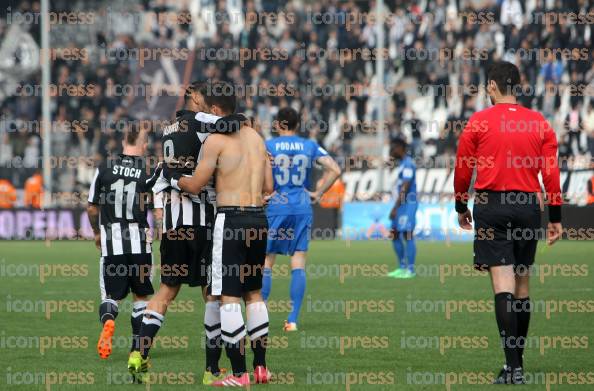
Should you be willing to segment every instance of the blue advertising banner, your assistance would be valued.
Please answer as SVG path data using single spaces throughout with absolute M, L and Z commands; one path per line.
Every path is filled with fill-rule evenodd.
M 393 203 L 375 202 L 351 202 L 343 204 L 342 237 L 346 240 L 375 240 L 388 239 L 391 228 L 391 222 L 388 216 Z M 466 231 L 459 228 L 457 221 L 457 215 L 455 211 L 454 202 L 434 203 L 425 203 L 421 202 L 417 209 L 415 235 L 418 239 L 431 240 L 464 241 L 469 241 L 473 239 L 473 231 Z

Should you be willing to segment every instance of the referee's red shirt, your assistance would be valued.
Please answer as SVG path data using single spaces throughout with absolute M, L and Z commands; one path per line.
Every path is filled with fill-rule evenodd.
M 455 197 L 458 204 L 467 202 L 469 188 L 474 167 L 478 168 L 474 188 L 478 190 L 542 192 L 537 174 L 541 173 L 549 205 L 562 205 L 562 196 L 560 186 L 560 176 L 557 157 L 557 139 L 554 131 L 545 118 L 540 113 L 526 108 L 518 104 L 498 104 L 472 115 L 460 137 L 457 154 L 454 181 Z

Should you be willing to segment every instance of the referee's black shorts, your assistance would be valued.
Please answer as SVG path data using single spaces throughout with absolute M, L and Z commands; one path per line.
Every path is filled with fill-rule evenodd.
M 540 203 L 536 193 L 531 193 L 514 191 L 502 192 L 477 190 L 473 212 L 473 217 L 475 226 L 474 247 L 474 267 L 480 270 L 486 270 L 490 267 L 496 266 L 513 265 L 518 269 L 528 269 L 534 262 L 538 239 L 544 238 L 544 233 L 541 229 L 541 214 Z
M 169 286 L 178 286 L 182 284 L 186 284 L 190 286 L 207 286 L 207 275 L 209 270 L 211 249 L 211 226 L 181 226 L 170 230 L 163 234 L 160 247 L 161 255 L 161 282 Z

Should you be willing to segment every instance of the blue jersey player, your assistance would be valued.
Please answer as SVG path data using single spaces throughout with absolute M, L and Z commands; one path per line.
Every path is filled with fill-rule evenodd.
M 405 140 L 398 138 L 391 140 L 390 153 L 391 157 L 399 161 L 398 173 L 393 193 L 395 200 L 394 205 L 390 213 L 390 218 L 392 222 L 392 231 L 393 247 L 396 253 L 399 263 L 399 268 L 389 273 L 388 276 L 396 278 L 411 278 L 415 276 L 415 268 L 416 246 L 414 238 L 414 232 L 416 221 L 417 203 L 416 176 L 416 166 L 411 157 L 406 154 L 407 145 Z
M 293 108 L 283 108 L 278 111 L 275 126 L 280 136 L 267 141 L 266 146 L 273 159 L 274 192 L 268 203 L 267 216 L 269 225 L 267 249 L 267 253 L 263 275 L 262 295 L 266 301 L 271 291 L 272 275 L 276 254 L 291 255 L 291 273 L 290 296 L 292 303 L 292 310 L 284 326 L 285 331 L 297 331 L 297 322 L 306 284 L 305 271 L 306 254 L 309 242 L 313 217 L 311 203 L 316 202 L 331 186 L 341 173 L 339 166 L 327 152 L 314 141 L 297 136 L 296 131 L 300 122 L 298 114 Z M 316 161 L 325 169 L 323 179 L 314 191 L 309 191 L 312 168 Z

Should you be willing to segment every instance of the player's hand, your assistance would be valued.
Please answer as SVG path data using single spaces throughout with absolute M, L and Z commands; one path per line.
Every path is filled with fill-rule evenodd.
M 267 206 L 270 200 L 276 193 L 277 192 L 274 192 L 263 196 L 263 202 L 264 206 Z
M 472 230 L 472 221 L 473 223 L 472 215 L 470 211 L 471 210 L 467 210 L 463 213 L 458 213 L 458 221 L 461 228 L 467 230 Z
M 192 175 L 193 170 L 188 163 L 184 165 L 177 161 L 172 161 L 166 162 L 162 165 L 162 171 L 163 175 L 166 179 L 171 181 L 172 179 L 179 180 L 182 176 L 187 175 Z
M 274 167 L 274 157 L 270 152 L 266 151 L 266 154 L 268 159 L 271 166 Z
M 310 191 L 308 192 L 312 203 L 318 203 L 321 197 L 321 194 L 317 191 Z
M 562 232 L 563 232 L 561 223 L 548 223 L 547 232 L 547 243 L 549 246 L 554 244 L 557 240 L 561 238 Z
M 101 235 L 100 233 L 96 233 L 95 232 L 94 237 L 95 244 L 98 250 L 101 250 Z

